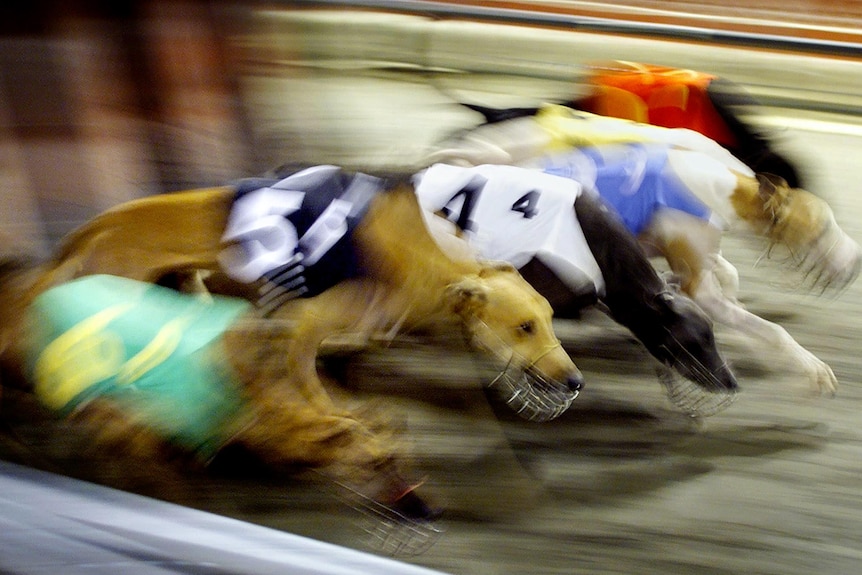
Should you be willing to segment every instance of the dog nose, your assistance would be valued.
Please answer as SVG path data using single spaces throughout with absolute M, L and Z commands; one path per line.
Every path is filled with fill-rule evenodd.
M 408 519 L 424 521 L 434 521 L 438 519 L 442 516 L 443 512 L 442 508 L 431 506 L 414 492 L 409 492 L 400 498 L 391 505 L 393 509 Z
M 738 390 L 739 386 L 736 378 L 732 371 L 725 365 L 720 375 L 719 373 L 719 378 L 725 390 L 734 391 Z
M 581 373 L 579 372 L 574 375 L 568 377 L 567 381 L 567 385 L 570 391 L 577 392 L 581 390 L 584 385 L 585 381 Z

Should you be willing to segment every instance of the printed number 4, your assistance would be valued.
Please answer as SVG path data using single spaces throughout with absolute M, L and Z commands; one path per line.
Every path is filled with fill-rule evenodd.
M 540 194 L 537 190 L 532 190 L 522 196 L 513 203 L 510 209 L 512 211 L 521 212 L 525 218 L 530 219 L 534 217 L 538 212 L 536 207 Z

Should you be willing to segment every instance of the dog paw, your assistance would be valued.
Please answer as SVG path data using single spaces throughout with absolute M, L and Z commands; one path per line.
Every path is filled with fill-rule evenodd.
M 838 381 L 831 368 L 825 363 L 815 358 L 810 362 L 809 379 L 812 384 L 813 391 L 820 395 L 827 394 L 831 396 L 835 396 L 838 388 Z

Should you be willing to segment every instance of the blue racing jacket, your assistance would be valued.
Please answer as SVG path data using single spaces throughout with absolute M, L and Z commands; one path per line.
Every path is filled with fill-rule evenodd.
M 708 221 L 713 213 L 674 173 L 668 165 L 668 146 L 664 144 L 630 143 L 580 148 L 546 158 L 540 168 L 547 173 L 574 179 L 587 188 L 594 188 L 605 201 L 612 206 L 630 231 L 636 236 L 647 227 L 658 209 L 665 208 L 675 209 Z

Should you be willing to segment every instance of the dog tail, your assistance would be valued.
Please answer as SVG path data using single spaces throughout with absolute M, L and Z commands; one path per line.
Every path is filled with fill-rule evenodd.
M 522 117 L 534 116 L 538 113 L 539 107 L 533 107 L 495 108 L 462 102 L 461 105 L 473 111 L 480 113 L 484 118 L 486 124 L 492 124 Z

